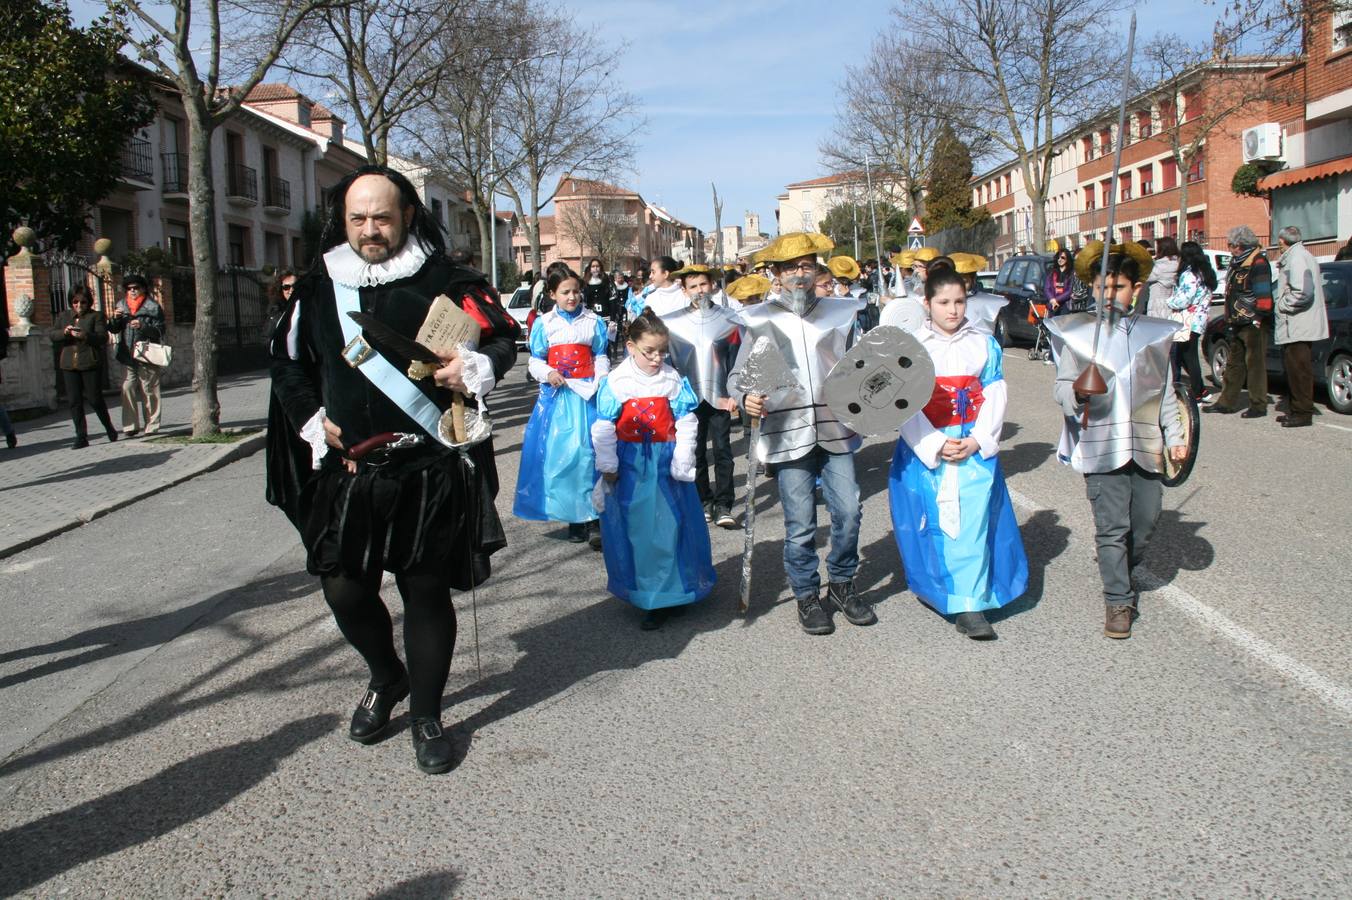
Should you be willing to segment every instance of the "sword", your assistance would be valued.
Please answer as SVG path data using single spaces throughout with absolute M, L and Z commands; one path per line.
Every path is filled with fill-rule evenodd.
M 755 394 L 767 397 L 782 389 L 798 385 L 779 349 L 768 336 L 757 337 L 741 366 L 740 386 L 744 395 Z M 756 453 L 763 417 L 756 417 L 752 423 L 748 449 L 748 469 L 744 519 L 744 542 L 739 592 L 740 614 L 748 612 L 750 601 L 750 587 L 755 539 L 755 497 L 758 480 L 758 461 Z

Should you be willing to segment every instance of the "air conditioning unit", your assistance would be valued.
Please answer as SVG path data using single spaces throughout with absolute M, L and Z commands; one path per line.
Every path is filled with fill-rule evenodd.
M 1280 160 L 1282 156 L 1282 139 L 1281 128 L 1278 123 L 1265 123 L 1244 130 L 1242 137 L 1244 162 Z

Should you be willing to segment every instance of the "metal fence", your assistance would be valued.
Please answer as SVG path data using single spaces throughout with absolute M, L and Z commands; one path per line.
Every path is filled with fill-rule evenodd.
M 71 295 L 76 287 L 82 285 L 89 289 L 98 309 L 108 312 L 116 296 L 110 282 L 101 276 L 95 268 L 95 261 L 81 254 L 64 251 L 50 251 L 42 255 L 41 259 L 50 272 L 50 306 L 53 317 L 70 308 Z
M 268 330 L 270 299 L 268 295 L 266 276 L 253 270 L 235 266 L 226 266 L 219 271 L 216 296 L 217 334 L 219 348 L 223 351 L 266 346 L 269 337 Z

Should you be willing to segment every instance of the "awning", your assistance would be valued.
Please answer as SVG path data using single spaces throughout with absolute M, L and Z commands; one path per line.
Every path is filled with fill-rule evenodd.
M 1312 181 L 1345 173 L 1352 172 L 1352 154 L 1341 158 L 1299 168 L 1277 172 L 1259 179 L 1256 186 L 1263 190 L 1272 190 L 1305 182 Z

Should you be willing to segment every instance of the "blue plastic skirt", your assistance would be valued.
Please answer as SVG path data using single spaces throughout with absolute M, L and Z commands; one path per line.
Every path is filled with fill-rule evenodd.
M 695 603 L 709 595 L 715 583 L 708 528 L 694 483 L 678 482 L 669 476 L 674 447 L 672 442 L 639 443 L 618 441 L 619 475 L 601 516 L 603 549 L 608 576 L 608 590 L 617 597 L 645 610 Z
M 595 405 L 569 388 L 556 388 L 544 383 L 525 431 L 513 510 L 517 517 L 528 520 L 573 523 L 589 522 L 597 518 L 589 497 L 596 477 L 590 429 L 596 418 Z
M 1026 590 L 1028 577 L 1027 559 L 1009 495 L 997 458 L 985 460 L 978 453 L 958 464 L 960 517 L 958 538 L 950 538 L 940 529 L 937 496 L 946 463 L 931 471 L 914 453 L 904 440 L 898 440 L 889 475 L 890 505 L 895 537 L 902 557 L 909 589 L 939 613 L 947 615 L 998 608 L 1011 602 Z

